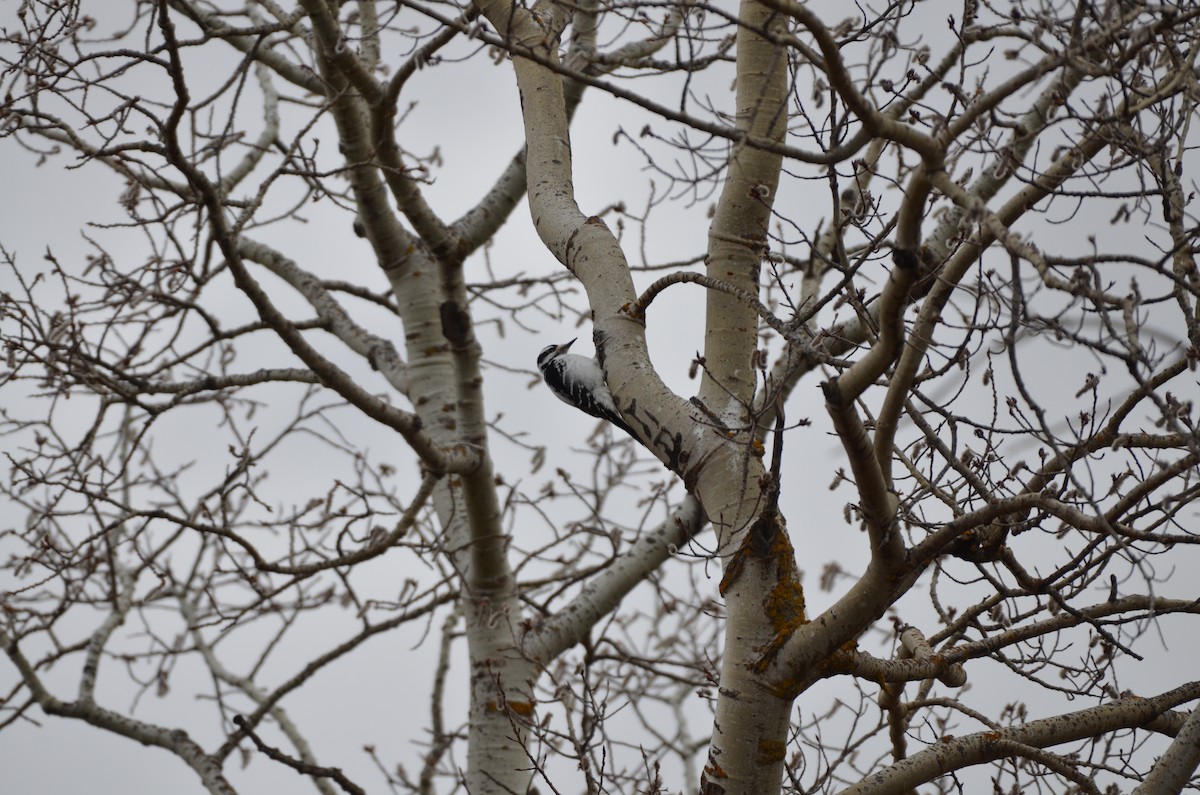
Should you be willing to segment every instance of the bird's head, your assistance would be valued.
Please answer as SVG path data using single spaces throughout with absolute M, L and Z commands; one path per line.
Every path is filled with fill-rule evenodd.
M 537 363 L 539 368 L 543 368 L 552 360 L 566 353 L 577 338 L 559 345 L 550 345 L 543 349 L 538 356 Z

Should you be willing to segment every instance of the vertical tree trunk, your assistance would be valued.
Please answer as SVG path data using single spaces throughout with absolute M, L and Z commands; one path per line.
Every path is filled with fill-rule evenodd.
M 725 439 L 698 479 L 696 490 L 716 530 L 724 571 L 721 588 L 726 604 L 727 620 L 713 738 L 701 788 L 704 793 L 770 793 L 780 788 L 792 697 L 769 691 L 760 675 L 762 659 L 770 654 L 781 634 L 791 631 L 804 614 L 792 550 L 781 519 L 776 515 L 761 458 L 761 431 L 751 413 L 756 387 L 757 314 L 742 299 L 710 289 L 707 293 L 704 378 L 698 396 L 715 418 L 729 426 Z M 767 235 L 781 167 L 781 156 L 737 144 L 709 233 L 708 275 L 757 296 L 759 275 L 768 245 Z M 740 4 L 737 40 L 737 128 L 759 137 L 782 142 L 786 130 L 788 70 L 787 52 L 763 35 L 776 14 L 754 0 Z

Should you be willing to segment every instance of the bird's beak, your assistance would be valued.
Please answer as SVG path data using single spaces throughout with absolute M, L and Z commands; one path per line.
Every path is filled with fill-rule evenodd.
M 560 354 L 562 353 L 566 353 L 578 338 L 575 338 L 570 341 L 560 345 L 558 349 Z

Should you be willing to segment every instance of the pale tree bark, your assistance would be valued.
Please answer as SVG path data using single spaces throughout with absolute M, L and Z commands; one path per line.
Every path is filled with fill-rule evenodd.
M 709 406 L 700 417 L 665 390 L 648 365 L 643 329 L 621 310 L 633 301 L 632 286 L 623 252 L 600 219 L 586 217 L 574 200 L 571 152 L 560 79 L 547 67 L 516 52 L 514 59 L 526 130 L 531 212 L 542 242 L 584 283 L 593 311 L 597 348 L 622 411 L 661 460 L 684 477 L 716 526 L 727 569 L 721 585 L 730 613 L 714 739 L 705 773 L 706 790 L 761 793 L 779 785 L 791 702 L 764 687 L 752 668 L 776 639 L 790 631 L 804 617 L 791 550 L 774 507 L 762 513 L 765 471 L 752 446 L 758 431 L 750 414 L 756 386 L 757 315 L 739 299 L 713 290 L 708 296 L 705 379 L 698 401 Z M 745 146 L 734 157 L 710 235 L 709 275 L 744 291 L 756 293 L 772 200 L 778 183 L 780 157 Z M 761 35 L 775 14 L 757 3 L 744 4 L 738 38 L 738 125 L 753 135 L 781 141 L 785 127 L 786 53 Z M 501 4 L 480 4 L 484 16 L 532 54 L 553 62 L 551 17 L 522 13 Z
M 480 348 L 473 333 L 462 274 L 463 257 L 474 247 L 434 215 L 415 184 L 406 178 L 392 139 L 391 115 L 395 108 L 361 63 L 346 51 L 334 19 L 320 0 L 304 2 L 319 40 L 324 74 L 333 91 L 333 108 L 343 152 L 354 176 L 358 217 L 397 296 L 409 352 L 410 400 L 424 411 L 430 428 L 442 428 L 441 443 L 464 446 L 478 456 L 478 463 L 447 483 L 437 502 L 450 549 L 467 595 L 466 621 L 471 663 L 471 709 L 469 720 L 467 787 L 478 793 L 525 791 L 531 776 L 520 727 L 533 713 L 529 683 L 536 675 L 531 663 L 512 653 L 513 627 L 520 624 L 522 613 L 506 551 L 488 446 L 479 363 Z M 399 225 L 388 204 L 388 188 L 422 237 L 420 243 Z M 386 187 L 372 163 L 372 152 L 379 151 L 389 179 Z M 377 116 L 372 136 L 366 122 L 370 115 Z M 446 405 L 458 406 L 453 416 L 441 409 Z
M 1200 765 L 1200 709 L 1193 708 L 1174 740 L 1167 750 L 1157 761 L 1144 781 L 1133 791 L 1135 795 L 1149 795 L 1153 793 L 1182 793 Z
M 369 746 L 370 774 L 401 792 L 678 791 L 679 780 L 704 793 L 915 792 L 945 776 L 1092 791 L 1142 779 L 1138 792 L 1185 790 L 1197 770 L 1197 683 L 1126 691 L 1127 668 L 1159 671 L 1154 632 L 1200 614 L 1186 583 L 1167 575 L 1193 546 L 1200 446 L 1190 386 L 1200 346 L 1200 286 L 1191 200 L 1200 10 L 1189 5 L 1016 3 L 1010 13 L 964 2 L 933 36 L 919 4 L 893 4 L 840 22 L 793 0 L 663 6 L 482 0 L 464 6 L 301 0 L 298 7 L 163 0 L 137 6 L 132 24 L 101 41 L 79 3 L 21 3 L 21 35 L 5 36 L 1 135 L 51 163 L 64 150 L 125 180 L 122 226 L 145 236 L 146 257 L 95 249 L 83 265 L 46 255 L 49 278 L 3 250 L 4 389 L 47 408 L 33 419 L 0 412 L 10 469 L 2 494 L 26 520 L 0 533 L 13 586 L 0 593 L 0 645 L 16 677 L 1 697 L 0 730 L 23 723 L 36 709 L 174 753 L 211 793 L 234 792 L 234 754 L 259 752 L 321 793 L 364 791 L 285 705 L 385 634 L 407 630 L 436 657 L 415 777 Z M 496 168 L 451 220 L 429 189 L 455 169 L 412 148 L 413 85 L 441 66 L 491 64 L 516 77 L 524 146 L 495 154 L 486 117 L 469 133 Z M 513 377 L 536 383 L 530 350 L 515 367 L 492 341 L 516 329 L 532 349 L 569 318 L 590 323 L 597 356 L 634 441 L 594 432 L 585 446 L 510 421 Z M 612 144 L 636 150 L 652 177 L 646 206 L 581 207 L 575 169 L 606 154 L 571 124 L 577 106 L 595 91 L 645 123 L 605 118 Z M 674 286 L 705 289 L 696 394 L 676 394 L 650 358 L 647 335 L 675 321 Z M 156 430 L 193 409 L 215 411 L 230 454 L 202 484 L 153 442 Z M 309 204 L 366 242 L 378 285 L 342 260 L 327 268 L 271 226 L 308 224 Z M 178 660 L 198 663 L 206 723 L 165 727 L 136 717 L 141 695 L 170 698 Z M 265 470 L 302 437 L 334 453 L 305 460 L 332 483 L 326 492 L 265 500 Z M 673 229 L 667 264 L 646 255 L 662 205 L 699 204 L 716 199 Z M 523 198 L 552 270 L 503 241 Z M 343 632 L 280 664 L 308 619 L 341 610 Z M 982 669 L 1023 690 L 993 713 L 963 686 Z M 1036 365 L 1058 345 L 1095 366 L 1066 387 Z M 126 715 L 100 696 L 124 664 L 137 693 Z M 1071 225 L 1104 215 L 1133 233 L 1097 243 Z M 823 556 L 837 532 L 866 565 L 857 572 Z M 77 694 L 57 696 L 46 671 L 78 662 Z M 421 693 L 408 656 L 387 657 L 389 678 Z M 483 104 L 459 71 L 438 96 Z M 67 399 L 95 414 L 79 434 L 64 417 Z M 804 413 L 821 386 L 821 441 Z M 843 503 L 841 522 L 817 492 L 829 482 Z M 829 196 L 816 202 L 796 185 L 814 177 Z M 370 424 L 367 441 L 351 435 L 347 413 Z M 815 586 L 832 593 L 823 611 L 807 607 Z M 387 704 L 399 733 L 413 717 Z M 143 69 L 163 85 L 122 82 Z
M 1200 684 L 1193 684 L 1149 698 L 1135 697 L 1072 713 L 1031 722 L 1022 727 L 955 738 L 923 751 L 876 774 L 869 779 L 844 790 L 845 795 L 895 795 L 911 791 L 914 786 L 931 781 L 941 774 L 990 759 L 1029 755 L 1037 758 L 1039 749 L 1084 738 L 1098 733 L 1139 726 L 1166 710 L 1200 696 Z M 1170 788 L 1145 790 L 1164 793 L 1180 791 Z
M 793 552 L 777 505 L 780 483 L 771 483 L 760 456 L 763 429 L 753 411 L 757 388 L 758 320 L 752 308 L 735 296 L 711 290 L 706 295 L 704 367 L 698 398 L 720 442 L 695 472 L 695 489 L 714 524 L 724 569 L 720 587 L 728 615 L 713 735 L 701 785 L 703 793 L 744 793 L 774 791 L 781 778 L 791 710 L 791 695 L 767 685 L 760 673 L 782 640 L 806 618 Z M 778 189 L 781 157 L 743 144 L 735 147 L 709 232 L 707 275 L 758 296 L 772 209 Z M 738 128 L 757 138 L 783 142 L 787 124 L 786 95 L 789 75 L 786 50 L 774 40 L 783 20 L 764 4 L 749 0 L 740 4 L 736 49 L 737 58 L 736 101 Z

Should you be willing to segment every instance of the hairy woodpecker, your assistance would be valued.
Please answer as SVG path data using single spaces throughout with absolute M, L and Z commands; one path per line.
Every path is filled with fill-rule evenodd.
M 631 428 L 625 423 L 617 409 L 611 393 L 605 382 L 603 370 L 593 358 L 567 352 L 576 339 L 560 345 L 550 345 L 543 349 L 536 360 L 548 387 L 562 401 L 590 415 L 606 420 L 636 438 Z

